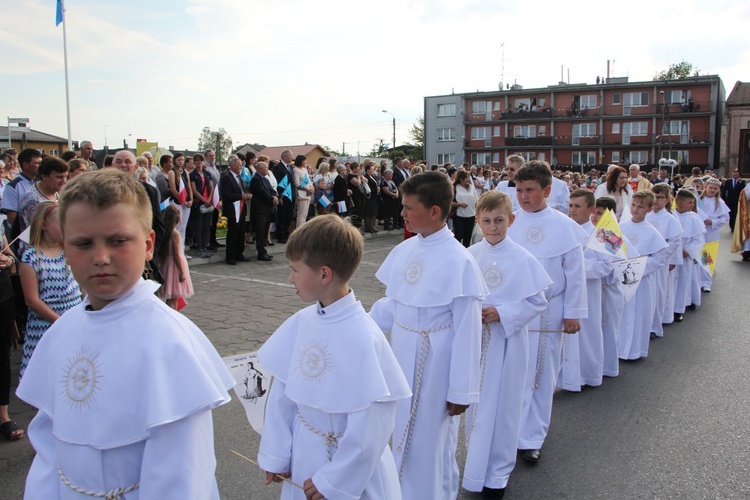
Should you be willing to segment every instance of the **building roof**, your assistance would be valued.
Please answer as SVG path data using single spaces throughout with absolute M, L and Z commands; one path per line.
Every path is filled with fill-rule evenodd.
M 282 151 L 289 149 L 292 152 L 293 156 L 300 155 L 309 156 L 314 150 L 318 149 L 321 155 L 326 156 L 330 156 L 330 153 L 326 149 L 319 145 L 315 144 L 306 144 L 302 145 L 269 147 L 263 148 L 257 155 L 265 155 L 269 157 L 269 159 L 274 160 L 280 159 Z
M 25 141 L 28 142 L 55 143 L 53 144 L 67 143 L 67 138 L 57 136 L 29 128 L 18 128 L 12 127 L 11 133 L 12 139 L 10 140 L 19 141 L 24 140 L 24 133 L 25 135 Z M 8 134 L 8 126 L 0 126 L 0 136 L 7 138 Z
M 726 101 L 726 106 L 739 106 L 750 105 L 750 83 L 744 83 L 738 80 L 730 93 Z

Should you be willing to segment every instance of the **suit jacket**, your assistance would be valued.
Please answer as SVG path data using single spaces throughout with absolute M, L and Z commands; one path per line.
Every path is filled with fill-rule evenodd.
M 242 199 L 242 197 L 245 192 L 245 187 L 241 188 L 235 179 L 233 174 L 229 169 L 221 174 L 219 185 L 219 190 L 222 201 L 222 215 L 235 222 L 236 218 L 234 202 Z M 244 205 L 242 211 L 240 218 L 244 217 L 246 209 Z M 240 177 L 240 182 L 243 182 Z
M 254 173 L 250 186 L 250 191 L 252 195 L 251 202 L 251 217 L 255 215 L 270 215 L 273 210 L 273 197 L 278 196 L 272 187 L 270 182 L 263 176 L 258 173 Z
M 722 187 L 722 197 L 730 209 L 734 211 L 736 209 L 739 197 L 746 185 L 745 181 L 738 179 L 736 187 L 733 187 L 733 179 L 728 179 Z
M 400 186 L 406 179 L 404 175 L 400 169 L 398 167 L 394 166 L 393 171 L 393 180 L 397 187 L 401 187 Z
M 292 201 L 296 200 L 296 189 L 294 185 L 294 181 L 293 174 L 290 173 L 284 165 L 280 160 L 273 168 L 273 174 L 276 179 L 278 185 L 277 190 L 278 195 L 280 202 L 285 189 L 280 186 L 284 178 L 287 177 L 290 188 L 292 199 Z M 294 167 L 293 164 L 289 164 L 293 172 Z

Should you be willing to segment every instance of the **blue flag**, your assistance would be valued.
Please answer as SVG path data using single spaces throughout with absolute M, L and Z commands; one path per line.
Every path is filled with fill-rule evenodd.
M 56 17 L 56 26 L 58 26 L 62 23 L 64 19 L 63 14 L 63 7 L 62 0 L 57 0 Z
M 170 202 L 169 198 L 166 199 L 160 203 L 160 210 L 163 211 L 169 206 Z
M 279 182 L 278 187 L 282 189 L 282 195 L 292 201 L 292 188 L 287 175 Z

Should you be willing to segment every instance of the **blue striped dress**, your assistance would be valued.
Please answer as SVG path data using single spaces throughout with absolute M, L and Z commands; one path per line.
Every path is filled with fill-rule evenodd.
M 35 247 L 31 247 L 24 252 L 21 261 L 30 266 L 36 271 L 39 289 L 39 298 L 59 315 L 82 302 L 82 296 L 80 288 L 66 264 L 65 257 L 62 251 L 58 257 L 51 258 L 37 251 Z M 39 316 L 29 308 L 25 340 L 19 376 L 21 378 L 37 344 L 51 324 Z

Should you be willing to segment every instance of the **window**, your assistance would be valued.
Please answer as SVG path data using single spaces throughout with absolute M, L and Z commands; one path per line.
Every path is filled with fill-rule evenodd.
M 612 134 L 620 134 L 621 132 L 621 130 L 620 123 L 612 123 Z
M 455 128 L 439 128 L 436 130 L 437 134 L 437 142 L 447 142 L 456 140 L 455 133 Z
M 487 165 L 491 163 L 491 153 L 487 152 L 481 153 L 471 153 L 471 164 L 478 164 Z
M 472 101 L 472 113 L 480 114 L 484 114 L 487 110 L 485 101 Z
M 46 150 L 44 148 L 40 148 L 39 151 L 42 155 L 45 155 L 46 154 Z
M 546 126 L 544 125 L 540 125 L 538 128 L 538 135 L 541 136 L 545 136 L 546 134 Z
M 538 159 L 537 158 L 537 153 L 535 152 L 515 152 L 511 154 L 513 154 L 522 156 L 526 162 L 530 161 Z
M 689 134 L 689 121 L 685 120 L 682 121 L 676 120 L 672 121 L 664 122 L 662 129 L 662 133 L 666 135 L 676 135 Z
M 500 101 L 494 101 L 493 106 L 493 110 L 496 111 L 500 111 L 500 107 L 501 103 Z
M 493 137 L 500 137 L 501 135 L 501 127 L 499 126 L 495 126 L 493 129 Z
M 661 157 L 665 159 L 672 159 L 676 160 L 680 164 L 685 164 L 689 162 L 689 154 L 687 150 L 675 150 L 669 151 L 662 150 Z
M 690 96 L 690 91 L 680 90 L 671 90 L 669 91 L 665 91 L 664 96 L 664 100 L 666 105 L 673 104 L 677 104 L 686 103 Z
M 536 125 L 518 125 L 514 127 L 514 137 L 523 137 L 527 138 L 532 137 L 536 137 Z
M 620 162 L 620 152 L 618 151 L 614 151 L 612 152 L 611 161 L 612 163 L 616 163 Z
M 455 153 L 446 153 L 444 154 L 437 154 L 437 164 L 442 165 L 446 163 L 455 163 Z
M 629 162 L 632 163 L 644 164 L 648 163 L 648 155 L 649 157 L 648 151 L 630 151 L 629 154 Z
M 494 152 L 492 157 L 493 159 L 493 163 L 499 163 L 500 161 L 500 155 L 498 152 Z
M 624 93 L 624 106 L 644 106 L 648 105 L 649 101 L 649 96 L 647 92 L 638 92 L 634 93 Z
M 627 122 L 622 125 L 622 131 L 623 135 L 636 136 L 646 136 L 648 133 L 648 122 Z
M 471 139 L 473 140 L 486 139 L 490 139 L 491 127 L 473 127 L 471 130 Z
M 572 152 L 572 165 L 581 165 L 592 164 L 596 163 L 596 151 L 585 151 L 581 152 Z
M 612 96 L 612 104 L 615 105 L 620 105 L 621 103 L 621 94 L 619 93 L 614 93 Z
M 572 145 L 576 146 L 580 144 L 580 137 L 596 137 L 596 123 L 581 123 L 579 124 L 574 124 L 572 131 Z
M 456 107 L 455 103 L 450 103 L 446 104 L 438 104 L 438 111 L 437 116 L 440 117 L 456 116 Z
M 58 150 L 56 149 L 50 149 L 49 152 L 50 155 L 54 156 L 58 156 Z
M 597 96 L 594 94 L 591 95 L 584 95 L 580 96 L 580 100 L 579 104 L 581 109 L 586 108 L 597 108 Z

